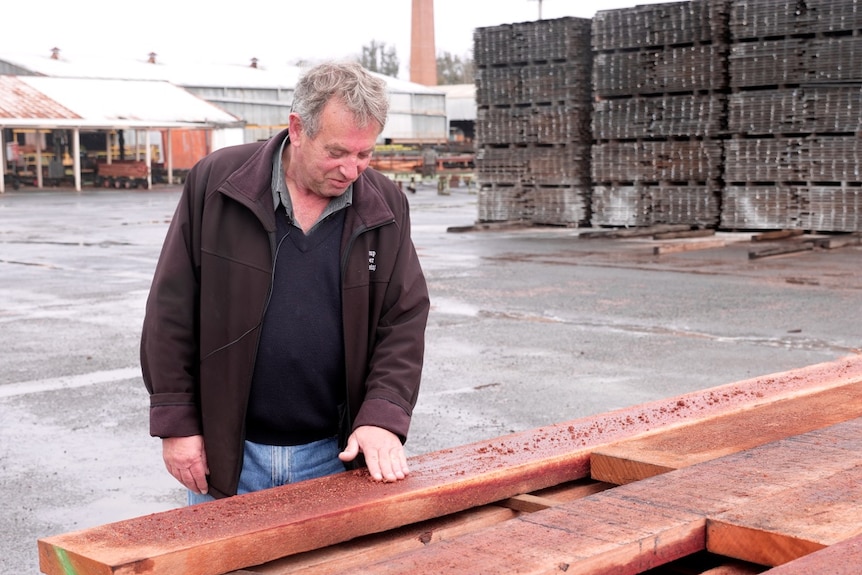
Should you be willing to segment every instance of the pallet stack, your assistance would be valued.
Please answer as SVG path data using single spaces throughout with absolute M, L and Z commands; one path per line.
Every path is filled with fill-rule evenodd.
M 476 166 L 480 222 L 517 221 L 554 225 L 583 225 L 589 221 L 591 87 L 589 82 L 592 60 L 590 50 L 590 19 L 562 18 L 481 28 L 474 32 L 474 61 L 476 68 L 477 103 Z
M 594 52 L 593 83 L 595 98 L 592 129 L 595 141 L 592 151 L 592 226 L 645 226 L 659 224 L 686 224 L 714 227 L 718 224 L 721 192 L 722 141 L 726 104 L 729 0 L 705 0 L 638 6 L 631 9 L 599 11 L 593 20 L 592 43 Z
M 729 60 L 730 95 L 728 109 L 728 129 L 732 135 L 726 146 L 725 185 L 721 226 L 732 229 L 763 229 L 786 228 L 819 231 L 862 231 L 862 146 L 859 141 L 862 120 L 862 0 L 734 0 L 730 21 L 732 44 Z

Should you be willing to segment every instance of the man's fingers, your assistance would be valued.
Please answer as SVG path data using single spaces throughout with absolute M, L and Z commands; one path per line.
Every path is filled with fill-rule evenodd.
M 393 448 L 388 450 L 382 450 L 366 454 L 365 458 L 369 473 L 375 480 L 380 481 L 393 482 L 405 478 L 409 472 L 406 462 L 406 457 L 401 448 Z
M 358 442 L 353 435 L 351 435 L 345 448 L 338 456 L 341 461 L 346 462 L 353 461 L 357 456 L 359 452 L 359 447 Z
M 384 429 L 371 426 L 360 426 L 349 436 L 346 449 L 338 456 L 343 461 L 352 461 L 360 452 L 364 454 L 365 462 L 368 472 L 374 480 L 392 482 L 405 478 L 409 472 L 407 465 L 406 456 L 400 441 L 395 435 Z
M 207 493 L 208 489 L 207 475 L 209 473 L 202 435 L 185 437 L 163 438 L 163 458 L 169 473 L 187 488 L 197 493 Z
M 191 475 L 193 488 L 192 490 L 202 494 L 206 494 L 208 490 L 208 483 L 206 477 L 206 468 L 202 465 L 195 465 L 189 470 Z
M 205 474 L 202 469 L 182 468 L 175 467 L 168 470 L 173 477 L 174 477 L 185 487 L 190 490 L 200 494 L 205 494 L 208 490 L 208 485 Z

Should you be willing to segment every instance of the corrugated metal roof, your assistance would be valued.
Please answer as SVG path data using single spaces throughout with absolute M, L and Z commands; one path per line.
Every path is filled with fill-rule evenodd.
M 80 119 L 81 117 L 45 95 L 16 76 L 0 76 L 0 119 L 17 119 L 21 118 L 34 119 Z
M 2 54 L 0 59 L 40 75 L 55 77 L 68 77 L 104 79 L 161 80 L 184 86 L 257 87 L 289 88 L 293 86 L 300 73 L 297 67 L 285 66 L 278 71 L 248 66 L 187 62 L 170 64 L 131 59 L 118 60 L 110 57 L 54 58 L 47 56 L 16 54 Z
M 144 60 L 117 60 L 109 58 L 74 58 L 60 57 L 56 59 L 46 56 L 1 54 L 0 59 L 37 74 L 55 77 L 67 77 L 117 79 L 164 80 L 180 86 L 197 87 L 287 88 L 292 90 L 303 70 L 301 67 L 287 65 L 254 67 L 231 64 L 192 62 L 176 62 L 164 63 L 157 60 L 154 64 Z M 375 74 L 387 82 L 390 91 L 413 93 L 441 93 L 437 89 L 387 76 Z
M 217 127 L 238 126 L 243 123 L 236 117 L 179 87 L 165 81 L 123 80 L 29 76 L 0 76 L 0 126 L 13 127 L 148 128 L 171 127 Z

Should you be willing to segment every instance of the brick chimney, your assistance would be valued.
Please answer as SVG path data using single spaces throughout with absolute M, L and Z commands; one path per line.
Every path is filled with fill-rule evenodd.
M 58 60 L 59 58 L 60 49 L 56 47 L 55 47 L 51 49 L 51 59 Z
M 436 55 L 434 25 L 433 0 L 412 0 L 411 40 L 410 75 L 410 81 L 427 86 L 437 86 Z
M 251 62 L 250 67 L 255 69 L 258 68 L 258 59 L 254 57 L 252 59 L 251 57 Z
M 148 63 L 153 64 L 155 64 L 157 55 L 155 52 L 150 52 L 148 55 Z

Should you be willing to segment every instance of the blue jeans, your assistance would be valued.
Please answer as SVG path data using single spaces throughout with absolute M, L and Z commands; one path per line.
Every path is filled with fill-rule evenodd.
M 334 437 L 302 445 L 292 446 L 271 446 L 245 441 L 243 463 L 238 488 L 238 495 L 345 471 L 345 466 L 338 458 L 338 439 Z M 206 494 L 197 494 L 188 490 L 188 505 L 214 500 L 213 496 Z

